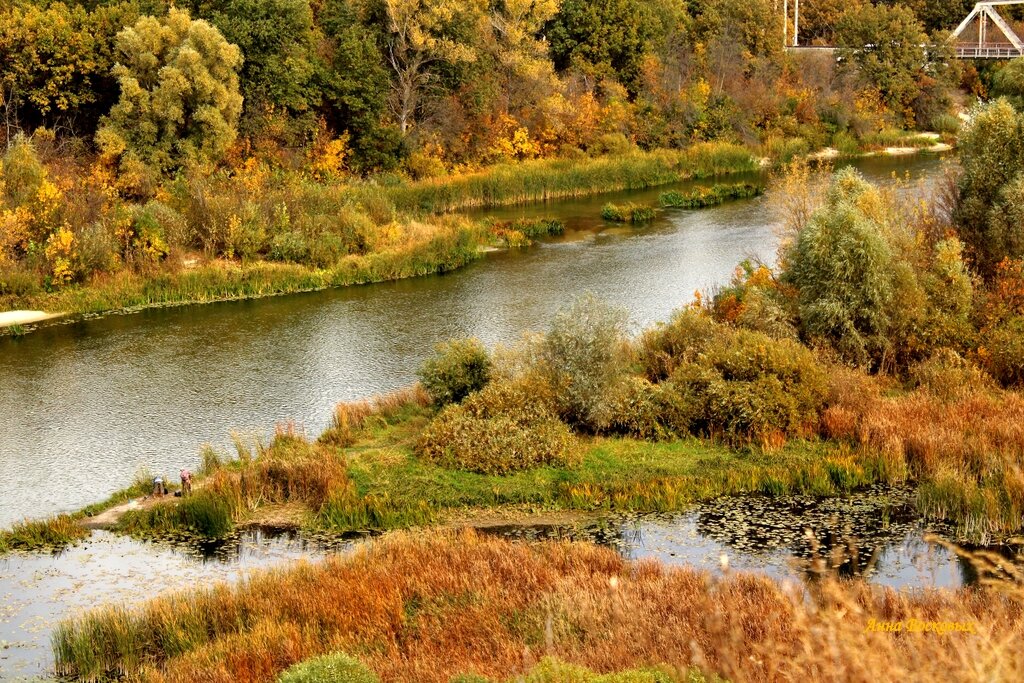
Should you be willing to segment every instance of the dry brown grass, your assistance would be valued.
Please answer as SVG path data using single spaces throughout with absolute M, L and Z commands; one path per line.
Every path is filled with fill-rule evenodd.
M 411 407 L 425 407 L 431 404 L 430 396 L 420 384 L 368 399 L 339 403 L 335 408 L 330 427 L 320 437 L 323 442 L 346 447 L 355 441 L 355 435 L 366 426 L 372 417 L 385 421 L 392 418 L 405 409 Z
M 823 429 L 827 437 L 850 440 L 881 452 L 893 471 L 903 470 L 921 483 L 920 504 L 926 513 L 954 519 L 974 536 L 1017 531 L 1021 526 L 1024 513 L 1024 398 L 1018 392 L 968 387 L 953 396 L 943 396 L 924 390 L 888 397 L 862 382 L 855 382 L 851 373 L 848 391 L 838 392 L 831 406 L 823 416 Z
M 215 683 L 270 681 L 290 663 L 338 649 L 360 657 L 386 681 L 441 683 L 466 670 L 503 679 L 521 672 L 538 658 L 549 654 L 605 672 L 658 663 L 719 673 L 734 681 L 1016 681 L 1024 667 L 1022 604 L 1019 597 L 971 590 L 906 595 L 858 584 L 821 583 L 813 592 L 785 588 L 766 578 L 738 575 L 719 580 L 690 569 L 668 569 L 653 562 L 629 563 L 612 551 L 585 544 L 519 544 L 464 532 L 456 535 L 397 535 L 361 549 L 352 556 L 260 575 L 237 588 L 220 587 L 151 601 L 141 609 L 107 608 L 61 628 L 54 639 L 59 669 L 84 678 L 122 670 L 130 680 Z M 977 633 L 891 633 L 869 630 L 872 618 L 879 622 L 955 622 L 971 624 Z

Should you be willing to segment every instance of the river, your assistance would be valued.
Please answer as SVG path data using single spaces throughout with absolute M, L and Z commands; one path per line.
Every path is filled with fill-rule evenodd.
M 395 389 L 414 382 L 416 369 L 438 341 L 475 335 L 488 345 L 513 342 L 526 330 L 543 329 L 552 316 L 574 293 L 588 291 L 627 308 L 636 329 L 663 319 L 691 300 L 695 291 L 726 283 L 742 258 L 774 259 L 776 247 L 773 219 L 766 197 L 701 211 L 666 211 L 644 229 L 608 225 L 598 217 L 606 201 L 652 201 L 664 188 L 645 192 L 617 194 L 490 212 L 501 217 L 528 215 L 561 218 L 568 228 L 565 235 L 529 249 L 497 253 L 449 275 L 266 299 L 158 309 L 47 327 L 20 338 L 0 338 L 0 411 L 5 425 L 0 434 L 0 528 L 21 519 L 77 509 L 131 483 L 141 470 L 174 475 L 182 466 L 196 466 L 202 443 L 226 444 L 230 430 L 263 434 L 278 421 L 294 420 L 312 435 L 321 431 L 334 403 Z M 934 178 L 940 162 L 932 155 L 863 159 L 856 163 L 870 180 L 887 183 L 894 173 Z

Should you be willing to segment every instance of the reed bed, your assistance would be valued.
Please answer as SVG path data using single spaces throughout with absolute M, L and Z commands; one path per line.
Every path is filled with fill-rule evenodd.
M 941 396 L 924 390 L 888 397 L 875 393 L 849 392 L 840 397 L 823 415 L 823 430 L 828 437 L 853 441 L 876 450 L 892 469 L 904 469 L 909 477 L 919 480 L 919 506 L 924 513 L 956 521 L 968 535 L 977 540 L 1017 531 L 1024 516 L 1024 399 L 1017 392 L 967 387 L 955 396 Z
M 525 544 L 464 534 L 395 535 L 363 547 L 351 556 L 255 575 L 236 587 L 217 586 L 155 599 L 138 609 L 118 606 L 103 608 L 62 624 L 52 638 L 58 672 L 84 681 L 112 677 L 155 682 L 269 682 L 294 663 L 337 650 L 355 656 L 386 682 L 444 683 L 466 672 L 507 681 L 548 655 L 601 672 L 656 665 L 701 671 L 738 682 L 812 680 L 873 683 L 878 680 L 1017 681 L 1024 664 L 1021 594 L 974 590 L 905 593 L 826 579 L 809 587 L 783 586 L 767 578 L 732 574 L 718 580 L 703 572 L 623 559 L 613 551 L 586 544 Z M 943 624 L 944 633 L 911 630 L 917 624 Z M 898 633 L 885 626 L 903 624 Z
M 476 173 L 389 186 L 368 185 L 355 189 L 355 197 L 364 202 L 384 200 L 399 211 L 441 213 L 469 209 L 529 203 L 584 196 L 601 192 L 644 189 L 692 178 L 701 178 L 757 170 L 758 162 L 746 148 L 725 143 L 703 143 L 681 151 L 662 150 L 588 159 L 564 159 L 542 160 L 495 166 Z
M 90 532 L 79 524 L 80 515 L 71 515 L 63 514 L 45 520 L 27 521 L 15 524 L 8 530 L 0 531 L 0 554 L 16 550 L 35 550 L 43 548 L 62 548 L 87 537 Z
M 661 206 L 667 208 L 701 209 L 720 205 L 726 202 L 757 197 L 763 195 L 765 190 L 764 186 L 747 183 L 725 185 L 715 185 L 710 188 L 701 188 L 689 193 L 684 193 L 676 191 L 662 193 L 659 198 Z

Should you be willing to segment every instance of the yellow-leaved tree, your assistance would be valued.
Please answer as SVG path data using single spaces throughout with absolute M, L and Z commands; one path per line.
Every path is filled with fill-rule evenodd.
M 101 123 L 95 139 L 105 156 L 120 165 L 123 174 L 144 185 L 158 174 L 172 172 L 187 166 L 214 163 L 221 159 L 236 137 L 243 99 L 239 91 L 238 72 L 243 60 L 239 48 L 228 42 L 216 28 L 203 20 L 193 20 L 187 12 L 172 7 L 164 18 L 145 16 L 117 35 L 118 64 L 113 68 L 121 90 L 120 99 Z

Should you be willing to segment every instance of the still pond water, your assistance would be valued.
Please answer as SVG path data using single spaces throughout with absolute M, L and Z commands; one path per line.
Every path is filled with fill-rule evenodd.
M 488 345 L 513 342 L 525 331 L 543 329 L 555 311 L 575 293 L 588 291 L 628 309 L 637 328 L 668 318 L 673 310 L 691 301 L 695 291 L 726 283 L 742 258 L 773 260 L 776 248 L 773 216 L 765 197 L 701 211 L 669 211 L 643 230 L 608 225 L 599 218 L 601 206 L 609 200 L 655 201 L 662 189 L 494 211 L 503 218 L 530 215 L 562 218 L 567 235 L 527 250 L 493 254 L 463 270 L 443 276 L 260 300 L 160 309 L 48 327 L 19 339 L 0 338 L 0 474 L 0 528 L 22 519 L 78 509 L 130 484 L 140 471 L 169 474 L 197 464 L 202 443 L 226 444 L 230 430 L 264 433 L 278 421 L 294 420 L 314 435 L 324 427 L 334 403 L 404 387 L 415 380 L 415 370 L 438 341 L 475 335 Z M 886 183 L 896 172 L 924 180 L 935 176 L 941 162 L 934 156 L 865 159 L 856 163 L 871 180 Z

